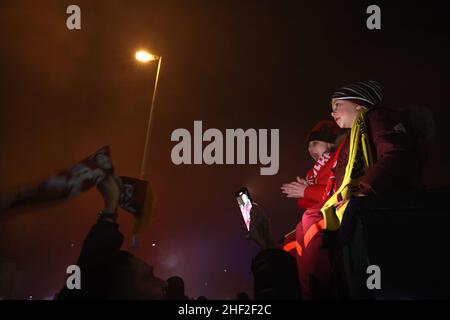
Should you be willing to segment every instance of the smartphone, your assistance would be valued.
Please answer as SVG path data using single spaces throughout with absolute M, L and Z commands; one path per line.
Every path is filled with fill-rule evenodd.
M 243 186 L 236 194 L 236 199 L 238 203 L 238 205 L 241 211 L 247 230 L 248 231 L 250 231 L 250 213 L 252 206 L 253 201 L 247 188 Z

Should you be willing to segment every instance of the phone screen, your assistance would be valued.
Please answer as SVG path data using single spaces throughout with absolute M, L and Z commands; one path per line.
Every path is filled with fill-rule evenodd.
M 250 229 L 250 213 L 252 206 L 252 201 L 249 193 L 247 189 L 245 188 L 240 189 L 236 194 L 236 198 L 243 217 L 246 227 L 249 232 Z

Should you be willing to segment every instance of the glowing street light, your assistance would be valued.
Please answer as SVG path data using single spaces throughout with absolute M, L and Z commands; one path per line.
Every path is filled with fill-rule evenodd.
M 140 50 L 135 53 L 135 57 L 137 61 L 144 63 L 151 62 L 149 61 L 154 61 L 158 60 L 159 57 L 148 52 L 144 50 Z
M 140 173 L 141 178 L 144 179 L 146 174 L 146 170 L 148 159 L 148 151 L 150 142 L 151 134 L 151 128 L 152 118 L 156 96 L 159 77 L 162 59 L 162 56 L 158 56 L 150 53 L 144 50 L 140 50 L 135 53 L 135 59 L 141 63 L 145 63 L 158 60 L 158 64 L 153 92 L 152 100 L 150 108 L 150 113 L 149 117 L 144 148 L 144 153 Z

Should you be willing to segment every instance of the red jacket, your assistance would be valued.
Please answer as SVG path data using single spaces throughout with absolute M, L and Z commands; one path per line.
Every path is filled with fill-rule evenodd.
M 330 159 L 325 164 L 319 171 L 317 175 L 315 184 L 312 184 L 305 188 L 304 194 L 304 198 L 299 198 L 297 202 L 299 206 L 304 209 L 307 209 L 314 205 L 318 204 L 322 199 L 331 171 L 333 165 L 333 161 L 335 154 L 330 152 Z M 311 168 L 306 176 L 310 175 L 313 169 Z
M 420 188 L 422 185 L 422 172 L 418 155 L 415 149 L 413 138 L 406 131 L 404 127 L 399 120 L 396 112 L 382 108 L 375 108 L 366 113 L 365 118 L 369 133 L 375 160 L 373 164 L 360 182 L 360 191 L 365 194 L 377 194 L 401 190 L 408 190 Z M 335 169 L 336 189 L 340 186 L 344 177 L 346 166 L 348 161 L 349 147 L 349 141 L 348 136 L 339 155 Z

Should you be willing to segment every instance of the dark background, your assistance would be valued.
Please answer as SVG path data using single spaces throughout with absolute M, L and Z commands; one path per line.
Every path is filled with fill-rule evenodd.
M 294 200 L 283 198 L 279 185 L 303 174 L 311 165 L 304 142 L 307 132 L 317 120 L 330 114 L 329 95 L 339 87 L 353 81 L 376 79 L 384 85 L 386 105 L 400 107 L 412 103 L 429 107 L 435 115 L 438 131 L 431 146 L 425 179 L 428 186 L 442 186 L 450 183 L 448 121 L 450 116 L 449 35 L 450 9 L 440 1 L 382 3 L 359 1 L 118 1 L 23 1 L 1 0 L 0 5 L 0 146 L 0 188 L 6 188 L 45 177 L 80 160 L 104 145 L 111 145 L 113 160 L 118 174 L 138 177 L 142 157 L 146 126 L 157 63 L 141 65 L 134 61 L 134 52 L 142 47 L 163 56 L 158 95 L 154 114 L 149 171 L 157 202 L 152 222 L 141 241 L 137 255 L 155 266 L 155 274 L 164 278 L 177 274 L 185 278 L 188 296 L 205 295 L 212 298 L 231 298 L 239 291 L 252 292 L 251 259 L 259 248 L 245 239 L 245 228 L 234 197 L 235 191 L 245 184 L 255 199 L 272 218 L 274 231 L 277 238 L 294 228 L 300 215 Z M 16 281 L 14 297 L 49 297 L 64 284 L 66 267 L 76 261 L 84 235 L 95 220 L 103 202 L 95 189 L 74 199 L 45 208 L 35 208 L 0 220 L 0 257 L 2 264 L 2 284 Z M 202 120 L 204 129 L 249 128 L 280 128 L 280 169 L 276 176 L 259 176 L 260 165 L 173 165 L 170 158 L 172 130 L 185 127 L 193 134 L 193 120 Z M 66 27 L 66 7 L 71 4 L 80 5 L 82 14 L 82 30 L 69 32 Z M 366 9 L 369 4 L 379 4 L 382 11 L 382 30 L 369 31 L 366 27 Z M 132 218 L 126 213 L 120 213 L 121 230 L 126 236 L 125 250 L 129 247 Z

